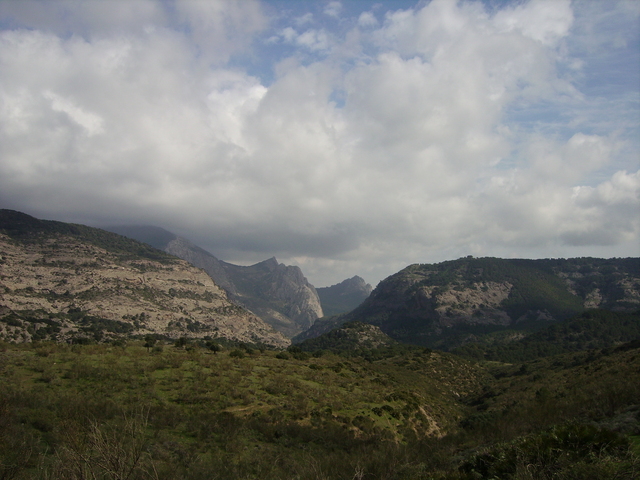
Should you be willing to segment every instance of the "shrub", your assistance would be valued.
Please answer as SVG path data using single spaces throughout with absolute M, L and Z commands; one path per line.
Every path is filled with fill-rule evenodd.
M 628 439 L 612 431 L 591 425 L 574 423 L 563 425 L 558 425 L 539 433 L 519 438 L 506 444 L 500 444 L 485 452 L 476 456 L 461 467 L 461 471 L 467 475 L 465 478 L 499 478 L 504 479 L 519 478 L 519 473 L 524 469 L 534 478 L 561 478 L 577 464 L 597 464 L 605 460 L 611 462 L 612 458 L 622 460 L 629 452 L 630 444 Z M 621 461 L 618 468 L 625 468 Z
M 242 350 L 238 349 L 233 349 L 229 354 L 230 357 L 239 358 L 244 358 L 245 354 Z

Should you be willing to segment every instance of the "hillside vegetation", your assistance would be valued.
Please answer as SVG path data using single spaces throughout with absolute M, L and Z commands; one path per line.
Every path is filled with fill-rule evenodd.
M 127 346 L 34 343 L 0 346 L 0 359 L 0 477 L 20 479 L 125 479 L 354 479 L 440 479 L 463 480 L 479 478 L 632 479 L 640 472 L 639 451 L 633 444 L 639 439 L 640 349 L 632 344 L 613 350 L 563 355 L 521 364 L 473 364 L 451 355 L 419 349 L 371 361 L 327 353 L 311 355 L 293 347 L 288 353 L 235 348 L 216 352 L 193 344 L 145 346 L 133 343 Z
M 634 313 L 614 312 L 603 310 L 589 310 L 564 322 L 551 325 L 526 335 L 516 330 L 507 330 L 483 337 L 480 341 L 469 343 L 451 351 L 467 358 L 508 362 L 521 362 L 563 353 L 601 349 L 640 339 L 640 311 Z

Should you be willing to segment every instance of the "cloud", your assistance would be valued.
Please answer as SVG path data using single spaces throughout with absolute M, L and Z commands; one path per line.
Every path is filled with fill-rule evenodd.
M 639 35 L 633 31 L 633 7 L 623 1 L 607 8 L 561 1 L 511 2 L 490 12 L 483 3 L 435 0 L 400 10 L 383 2 L 377 15 L 322 3 L 319 12 L 340 14 L 340 23 L 301 8 L 273 16 L 268 5 L 255 1 L 133 2 L 134 8 L 102 13 L 103 2 L 61 2 L 0 2 L 0 205 L 47 218 L 103 225 L 119 223 L 155 224 L 186 236 L 226 261 L 248 263 L 276 255 L 281 262 L 298 264 L 316 286 L 329 285 L 358 274 L 373 283 L 410 263 L 440 261 L 468 254 L 503 256 L 623 256 L 640 254 L 637 88 L 632 81 L 615 84 L 602 73 L 608 65 L 638 81 L 638 58 L 631 53 Z
M 201 55 L 213 62 L 223 62 L 228 60 L 231 54 L 241 51 L 250 45 L 254 36 L 265 28 L 267 24 L 267 19 L 258 0 L 231 1 L 227 0 L 179 0 L 175 5 L 180 18 L 187 23 L 191 38 Z
M 330 1 L 326 6 L 324 10 L 324 13 L 329 16 L 335 17 L 337 18 L 341 12 L 343 8 L 342 3 L 338 1 Z
M 359 16 L 358 21 L 358 25 L 361 27 L 365 28 L 370 27 L 374 27 L 378 25 L 378 22 L 376 18 L 372 12 L 364 12 Z
M 51 108 L 55 111 L 65 113 L 74 123 L 83 128 L 88 136 L 99 134 L 104 132 L 103 125 L 103 119 L 99 116 L 92 113 L 88 112 L 74 104 L 73 102 L 61 97 L 50 91 L 44 92 L 44 97 L 51 101 Z
M 561 39 L 567 35 L 573 22 L 573 14 L 569 0 L 533 0 L 525 4 L 509 7 L 497 13 L 494 20 L 498 26 L 508 32 L 516 30 L 521 32 L 525 36 L 548 46 L 553 46 Z
M 312 52 L 327 52 L 331 46 L 331 39 L 325 30 L 309 29 L 299 34 L 293 27 L 286 27 L 279 32 L 279 36 L 287 43 L 302 47 Z
M 75 0 L 57 0 L 53 2 L 46 0 L 21 0 L 0 2 L 0 16 L 8 26 L 19 26 L 51 33 L 62 36 L 74 35 L 80 35 L 86 38 L 95 38 L 116 33 L 123 34 L 139 32 L 150 26 L 163 25 L 167 20 L 165 12 L 160 3 L 152 0 L 135 0 L 127 2 L 105 2 L 101 0 L 86 0 L 79 2 Z

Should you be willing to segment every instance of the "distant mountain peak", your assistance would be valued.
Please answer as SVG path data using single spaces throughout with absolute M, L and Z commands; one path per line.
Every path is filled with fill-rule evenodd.
M 342 295 L 350 293 L 357 291 L 365 292 L 369 295 L 373 289 L 371 285 L 366 283 L 364 279 L 357 275 L 337 284 L 327 288 L 333 289 L 340 290 Z
M 133 227 L 113 227 L 111 231 L 142 241 L 182 259 L 203 270 L 213 279 L 215 283 L 226 291 L 232 301 L 249 310 L 284 335 L 293 336 L 310 327 L 316 319 L 324 315 L 316 289 L 307 281 L 299 267 L 280 264 L 275 256 L 250 266 L 239 266 L 220 260 L 210 253 L 184 238 L 158 227 L 131 226 Z
M 252 266 L 255 267 L 262 268 L 271 271 L 277 269 L 280 265 L 275 256 L 274 255 L 273 257 L 258 263 Z
M 589 308 L 599 308 L 619 311 L 635 311 L 640 305 L 640 258 L 598 259 L 592 258 L 528 260 L 524 259 L 477 258 L 467 257 L 437 264 L 417 264 L 411 265 L 382 281 L 362 305 L 342 318 L 342 322 L 358 320 L 376 325 L 396 340 L 436 348 L 450 348 L 463 342 L 475 332 L 495 331 L 564 320 Z
M 316 288 L 322 304 L 325 315 L 335 315 L 347 312 L 352 310 L 361 304 L 372 292 L 373 288 L 360 277 L 356 275 L 337 284 L 328 287 Z

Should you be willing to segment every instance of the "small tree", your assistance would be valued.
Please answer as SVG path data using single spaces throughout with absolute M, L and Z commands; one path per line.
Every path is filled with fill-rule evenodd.
M 216 354 L 221 350 L 221 346 L 217 343 L 212 341 L 207 341 L 205 345 L 206 345 L 207 348 L 215 354 Z
M 155 345 L 157 341 L 158 340 L 154 337 L 150 335 L 147 335 L 145 338 L 145 342 L 144 347 L 146 347 L 148 351 L 149 352 Z
M 188 343 L 188 339 L 185 337 L 181 337 L 175 341 L 174 345 L 178 348 L 184 348 Z

